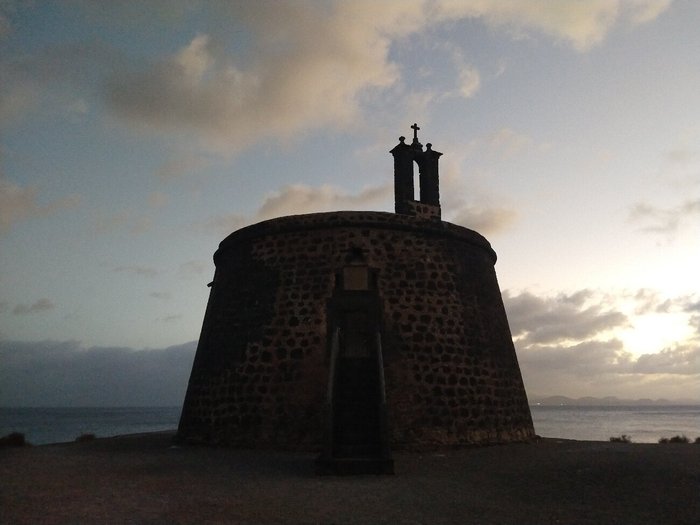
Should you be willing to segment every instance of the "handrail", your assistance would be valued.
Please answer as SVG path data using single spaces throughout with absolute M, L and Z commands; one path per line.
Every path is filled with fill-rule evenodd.
M 381 338 L 381 334 L 378 330 L 376 333 L 377 341 L 377 359 L 379 379 L 380 395 L 380 402 L 385 405 L 386 402 L 385 384 L 384 373 L 383 358 L 382 351 Z
M 337 358 L 339 350 L 339 337 L 340 329 L 339 327 L 334 330 L 331 342 L 331 348 L 329 376 L 327 399 L 327 403 L 331 404 L 333 400 L 333 394 L 335 379 L 335 373 Z

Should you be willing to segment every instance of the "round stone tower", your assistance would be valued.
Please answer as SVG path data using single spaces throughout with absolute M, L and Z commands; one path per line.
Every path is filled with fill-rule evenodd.
M 391 447 L 427 448 L 446 445 L 523 441 L 534 437 L 532 420 L 494 268 L 497 256 L 486 239 L 472 230 L 441 221 L 438 186 L 438 152 L 420 145 L 415 124 L 413 144 L 406 145 L 403 137 L 394 149 L 396 213 L 346 211 L 283 217 L 248 226 L 227 236 L 214 255 L 216 270 L 177 435 L 185 442 L 322 451 L 322 458 L 373 456 L 389 459 Z M 420 201 L 413 200 L 413 165 L 419 166 Z

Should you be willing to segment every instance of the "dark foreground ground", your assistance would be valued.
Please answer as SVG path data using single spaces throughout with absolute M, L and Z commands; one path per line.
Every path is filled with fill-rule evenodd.
M 288 453 L 197 448 L 171 448 L 172 433 L 160 433 L 97 440 L 88 442 L 0 450 L 0 523 L 54 524 L 95 523 L 172 524 L 180 523 L 305 524 L 692 524 L 700 523 L 700 444 L 635 444 L 569 441 L 545 439 L 536 443 L 453 450 L 425 454 L 395 453 L 395 476 L 317 477 L 314 473 L 313 455 Z

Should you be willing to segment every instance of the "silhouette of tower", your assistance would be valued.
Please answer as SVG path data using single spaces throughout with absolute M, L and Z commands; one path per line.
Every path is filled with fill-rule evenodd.
M 322 451 L 320 464 L 326 468 L 385 472 L 391 470 L 390 448 L 408 446 L 413 449 L 449 445 L 522 441 L 534 438 L 534 429 L 494 267 L 497 257 L 487 240 L 475 231 L 441 220 L 438 164 L 441 153 L 419 143 L 416 123 L 410 146 L 403 136 L 391 151 L 394 161 L 395 213 L 346 211 L 281 217 L 239 229 L 222 241 L 214 256 L 216 269 L 178 431 L 181 441 L 241 446 Z M 414 165 L 419 169 L 419 200 L 414 199 Z

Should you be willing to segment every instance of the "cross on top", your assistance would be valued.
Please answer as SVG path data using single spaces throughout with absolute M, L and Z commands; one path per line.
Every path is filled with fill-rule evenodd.
M 415 122 L 411 127 L 414 131 L 414 142 L 418 142 L 418 140 L 417 133 L 420 128 Z

